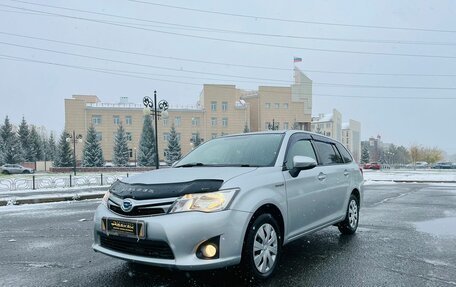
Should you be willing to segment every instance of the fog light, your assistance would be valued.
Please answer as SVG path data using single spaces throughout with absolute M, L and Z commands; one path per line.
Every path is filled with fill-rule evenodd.
M 198 246 L 196 250 L 196 254 L 197 258 L 201 259 L 206 260 L 218 259 L 220 254 L 220 236 L 216 236 L 216 237 L 211 238 L 203 242 Z
M 205 245 L 204 245 L 201 250 L 204 257 L 209 258 L 210 258 L 214 257 L 217 253 L 217 248 L 215 244 L 210 243 Z

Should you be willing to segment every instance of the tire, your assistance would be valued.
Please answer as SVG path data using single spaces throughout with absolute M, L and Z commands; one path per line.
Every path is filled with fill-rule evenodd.
M 8 174 L 10 173 L 6 170 L 3 170 L 2 173 L 3 174 L 7 175 Z
M 338 228 L 341 233 L 344 234 L 350 235 L 355 233 L 357 229 L 359 220 L 359 201 L 357 197 L 351 193 L 347 208 L 346 216 L 344 220 L 338 224 Z
M 25 170 L 21 173 L 26 174 L 30 174 L 30 171 L 26 170 Z
M 241 265 L 244 267 L 248 274 L 256 280 L 262 281 L 272 277 L 277 268 L 278 262 L 280 258 L 282 245 L 282 239 L 278 223 L 271 214 L 260 214 L 249 226 L 247 230 L 242 253 L 242 260 Z M 266 239 L 266 244 L 264 244 L 263 238 Z

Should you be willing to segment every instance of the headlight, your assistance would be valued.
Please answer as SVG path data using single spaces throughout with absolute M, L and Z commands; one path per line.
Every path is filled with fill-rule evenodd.
M 107 205 L 107 203 L 109 199 L 111 193 L 109 192 L 111 191 L 107 191 L 104 195 L 102 199 L 102 205 L 103 203 L 106 207 Z
M 227 208 L 235 196 L 239 189 L 230 189 L 228 190 L 222 190 L 215 192 L 205 193 L 187 194 L 183 196 L 176 200 L 171 209 L 170 213 L 193 211 L 212 212 L 221 211 Z

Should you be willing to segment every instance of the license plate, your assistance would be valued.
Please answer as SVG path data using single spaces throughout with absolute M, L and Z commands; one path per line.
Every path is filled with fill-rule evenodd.
M 107 218 L 102 218 L 102 226 L 105 230 L 108 235 L 112 234 L 130 237 L 141 238 L 145 238 L 145 223 L 142 221 L 130 221 L 122 220 Z

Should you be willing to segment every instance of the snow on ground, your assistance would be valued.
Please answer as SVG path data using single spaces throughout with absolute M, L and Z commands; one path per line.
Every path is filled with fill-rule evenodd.
M 418 182 L 422 181 L 427 182 L 452 182 L 456 183 L 456 170 L 391 170 L 382 170 L 378 171 L 368 170 L 364 170 L 364 179 L 366 180 L 366 184 L 371 184 L 376 181 L 383 181 L 387 182 L 400 181 L 416 181 Z

